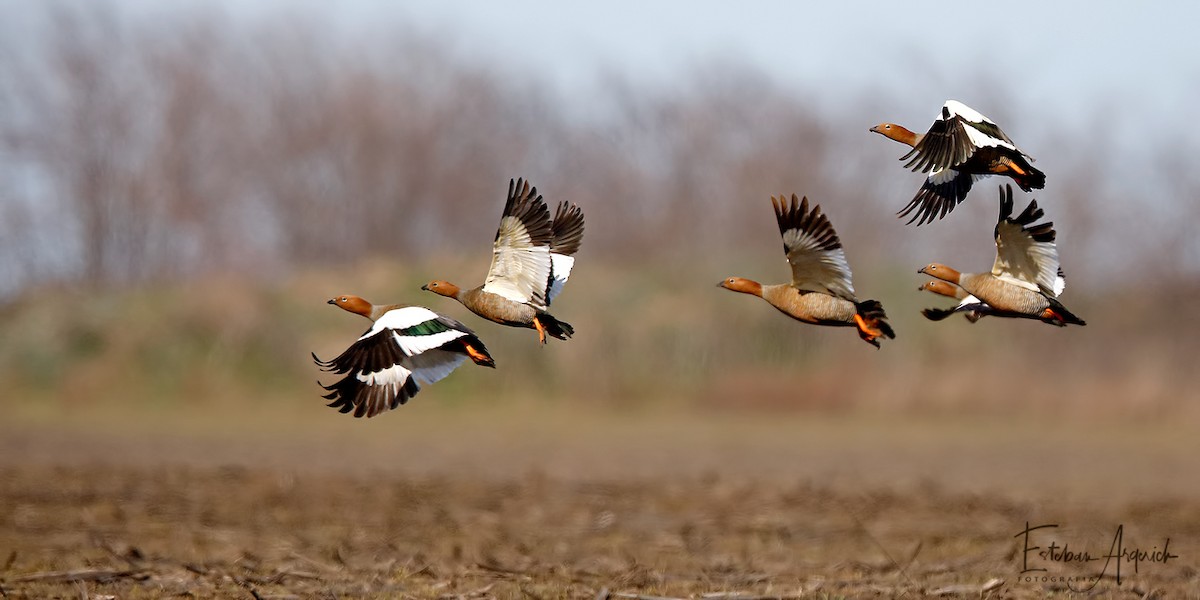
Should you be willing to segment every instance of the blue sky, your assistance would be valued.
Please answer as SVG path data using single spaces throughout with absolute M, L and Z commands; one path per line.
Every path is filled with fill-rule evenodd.
M 111 0 L 129 14 L 150 19 L 219 7 L 234 21 L 296 19 L 342 44 L 372 43 L 414 30 L 434 38 L 469 65 L 511 72 L 516 78 L 551 89 L 554 107 L 584 116 L 607 107 L 604 86 L 625 79 L 635 95 L 695 83 L 697 71 L 723 75 L 740 68 L 763 73 L 780 86 L 794 88 L 799 101 L 842 123 L 851 123 L 865 151 L 892 158 L 900 152 L 865 131 L 882 120 L 925 128 L 946 98 L 959 99 L 994 119 L 1050 173 L 1072 160 L 1103 163 L 1104 189 L 1111 198 L 1139 197 L 1164 226 L 1182 222 L 1174 214 L 1190 214 L 1195 198 L 1172 198 L 1153 168 L 1170 151 L 1185 165 L 1200 149 L 1192 112 L 1200 102 L 1200 37 L 1194 30 L 1200 7 L 1193 3 L 1048 2 L 1015 0 L 1006 3 L 894 1 L 828 2 L 640 2 L 625 0 L 589 3 L 545 0 L 396 2 L 389 0 L 218 0 Z M 29 10 L 25 0 L 0 0 L 0 36 L 37 35 L 38 11 Z M 1096 148 L 1086 129 L 1099 126 L 1115 131 L 1095 139 L 1121 141 L 1112 148 Z M 1078 155 L 1058 151 L 1077 143 Z M 63 4 L 87 4 L 90 0 L 64 0 Z
M 1200 40 L 1194 30 L 1200 11 L 1194 3 L 1139 3 L 1104 0 L 1052 2 L 1017 0 L 1004 3 L 907 1 L 791 2 L 773 0 L 741 3 L 706 0 L 682 2 L 512 0 L 503 2 L 460 0 L 401 2 L 386 0 L 260 0 L 253 2 L 226 0 L 221 4 L 233 18 L 301 17 L 330 26 L 331 34 L 350 40 L 360 33 L 390 35 L 401 25 L 434 35 L 467 61 L 504 68 L 548 86 L 568 105 L 587 111 L 598 87 L 617 74 L 636 85 L 671 86 L 682 75 L 713 65 L 744 66 L 764 73 L 782 85 L 821 92 L 808 98 L 831 108 L 849 95 L 873 94 L 890 109 L 886 120 L 917 123 L 931 118 L 945 98 L 962 99 L 995 119 L 1008 115 L 980 98 L 1002 84 L 1004 97 L 1017 105 L 1013 111 L 1066 120 L 1091 118 L 1099 109 L 1120 114 L 1113 126 L 1132 136 L 1169 132 L 1188 119 L 1200 95 Z M 117 4 L 145 14 L 179 11 L 215 3 L 117 0 Z M 22 15 L 22 0 L 0 0 L 4 15 Z
M 399 4 L 377 0 L 308 5 L 314 10 L 338 11 L 335 17 L 352 26 L 397 18 L 447 36 L 447 41 L 467 57 L 496 58 L 520 70 L 537 72 L 569 99 L 585 99 L 600 72 L 613 71 L 642 82 L 669 83 L 677 74 L 717 61 L 740 62 L 769 74 L 783 84 L 829 89 L 827 102 L 836 106 L 838 95 L 863 91 L 892 92 L 912 104 L 896 107 L 896 120 L 929 119 L 946 97 L 966 97 L 983 80 L 997 79 L 1007 85 L 1005 92 L 1026 108 L 1039 105 L 1064 118 L 1084 112 L 1083 107 L 1121 103 L 1159 127 L 1170 117 L 1187 117 L 1200 92 L 1200 43 L 1194 30 L 1200 11 L 1193 3 L 1049 2 L 961 3 L 901 2 L 640 2 L 624 0 L 600 3 L 546 1 L 482 2 L 451 0 Z
M 394 2 L 387 0 L 345 0 L 333 3 L 304 0 L 270 0 L 234 8 L 276 17 L 280 11 L 314 16 L 347 33 L 393 34 L 403 25 L 434 36 L 470 64 L 492 65 L 544 85 L 557 94 L 557 106 L 587 117 L 590 111 L 603 110 L 609 97 L 602 88 L 615 79 L 628 81 L 634 93 L 654 93 L 655 88 L 694 84 L 696 71 L 725 75 L 738 67 L 763 73 L 777 84 L 797 90 L 800 101 L 843 123 L 860 124 L 864 150 L 881 143 L 865 133 L 868 126 L 887 120 L 922 130 L 948 98 L 958 99 L 992 117 L 1051 173 L 1074 161 L 1097 165 L 1109 201 L 1137 197 L 1145 227 L 1174 226 L 1197 199 L 1173 196 L 1171 182 L 1158 177 L 1165 151 L 1184 158 L 1200 153 L 1200 140 L 1192 130 L 1193 112 L 1200 103 L 1200 3 L 1012 0 L 1004 3 L 866 0 L 838 2 L 607 1 L 590 3 L 551 0 Z M 1094 140 L 1121 140 L 1111 147 L 1097 148 Z M 1110 130 L 1091 137 L 1089 131 L 1098 126 Z M 1075 145 L 1076 154 L 1060 152 Z

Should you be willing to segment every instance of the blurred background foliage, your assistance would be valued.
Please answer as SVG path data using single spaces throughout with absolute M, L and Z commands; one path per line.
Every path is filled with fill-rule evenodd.
M 154 408 L 263 405 L 285 412 L 324 414 L 309 351 L 328 358 L 362 333 L 368 322 L 324 304 L 334 294 L 355 293 L 377 302 L 423 303 L 473 326 L 497 356 L 498 370 L 465 367 L 414 401 L 449 406 L 504 402 L 613 408 L 941 412 L 1147 416 L 1191 414 L 1200 381 L 1192 364 L 1199 348 L 1193 298 L 1200 272 L 1200 245 L 1190 226 L 1200 215 L 1200 173 L 1187 164 L 1198 143 L 1184 136 L 1134 147 L 1123 143 L 1124 117 L 1112 104 L 1073 107 L 1091 115 L 1065 122 L 1015 101 L 1000 82 L 978 75 L 979 98 L 961 98 L 1001 123 L 1049 175 L 1047 188 L 1034 194 L 1058 226 L 1060 251 L 1070 284 L 1063 301 L 1090 325 L 1064 330 L 1026 321 L 928 322 L 917 311 L 946 302 L 918 291 L 917 268 L 934 260 L 977 271 L 991 267 L 996 180 L 981 184 L 950 219 L 917 229 L 892 216 L 915 193 L 921 178 L 900 168 L 901 147 L 866 131 L 881 120 L 922 128 L 937 106 L 908 106 L 904 95 L 878 89 L 830 106 L 818 81 L 784 85 L 750 65 L 727 59 L 698 64 L 674 86 L 645 87 L 613 74 L 585 115 L 560 104 L 535 75 L 466 60 L 429 33 L 398 23 L 379 36 L 338 37 L 308 19 L 234 19 L 214 9 L 133 19 L 105 3 L 46 3 L 25 21 L 32 29 L 0 41 L 0 412 L 50 415 L 84 405 Z M 587 230 L 574 277 L 553 313 L 577 327 L 576 339 L 539 349 L 533 332 L 493 326 L 418 287 L 433 277 L 476 286 L 482 280 L 509 177 L 529 177 L 551 204 L 570 199 L 586 210 Z M 877 353 L 850 332 L 794 324 L 759 301 L 715 289 L 720 278 L 735 274 L 774 283 L 789 277 L 767 197 L 794 191 L 822 205 L 845 243 L 860 295 L 882 299 L 899 336 Z

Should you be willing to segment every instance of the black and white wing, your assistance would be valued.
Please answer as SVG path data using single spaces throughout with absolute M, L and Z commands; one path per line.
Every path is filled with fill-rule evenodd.
M 852 301 L 857 300 L 851 281 L 851 272 L 838 236 L 818 205 L 809 210 L 807 198 L 799 199 L 794 193 L 789 203 L 782 197 L 772 199 L 786 255 L 792 271 L 792 285 L 801 290 L 821 292 Z
M 550 246 L 553 239 L 552 223 L 549 211 L 542 197 L 525 180 L 510 180 L 508 197 L 494 243 L 492 262 L 483 289 L 513 301 L 528 304 L 539 310 L 545 310 L 547 305 L 546 290 L 552 269 Z
M 954 307 L 950 309 L 926 308 L 921 311 L 926 318 L 933 321 L 940 321 L 956 313 L 964 313 L 964 315 L 969 321 L 974 322 L 978 321 L 981 317 L 988 314 L 992 314 L 993 310 L 990 306 L 971 295 L 967 295 Z
M 1003 131 L 992 121 L 980 113 L 957 101 L 948 100 L 930 128 L 912 150 L 899 159 L 910 161 L 904 166 L 918 172 L 927 172 L 955 167 L 968 161 L 979 149 L 987 147 L 1005 148 L 1021 153 Z
M 1014 207 L 1011 184 L 1000 188 L 1000 208 L 999 219 L 995 229 L 997 256 L 991 272 L 996 277 L 1027 289 L 1041 292 L 1053 298 L 1057 296 L 1065 286 L 1065 280 L 1062 276 L 1056 244 L 1056 233 L 1051 222 L 1032 225 L 1045 214 L 1034 199 L 1016 218 L 1012 216 Z
M 549 305 L 562 291 L 571 273 L 575 261 L 574 254 L 579 250 L 584 230 L 584 217 L 581 207 L 572 203 L 560 202 L 552 222 L 552 240 L 550 246 L 551 274 L 546 291 L 546 304 Z
M 332 401 L 329 405 L 344 413 L 353 412 L 355 417 L 372 417 L 404 404 L 425 386 L 443 379 L 470 357 L 476 362 L 485 366 L 495 366 L 485 346 L 471 330 L 457 321 L 420 306 L 408 306 L 391 310 L 378 319 L 370 329 L 341 354 L 332 360 L 324 361 L 313 355 L 314 361 L 325 370 L 345 377 L 330 385 L 322 385 L 329 393 L 323 396 Z
M 915 222 L 918 226 L 944 217 L 966 198 L 974 183 L 988 176 L 983 174 L 970 174 L 947 168 L 931 171 L 916 196 L 897 214 L 901 218 L 913 213 L 907 225 Z

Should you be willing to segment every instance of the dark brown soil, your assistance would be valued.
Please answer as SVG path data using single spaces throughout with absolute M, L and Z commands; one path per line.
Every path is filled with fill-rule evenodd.
M 422 470 L 386 468 L 387 460 L 366 458 L 355 468 L 338 471 L 279 441 L 272 460 L 233 460 L 238 444 L 181 435 L 172 445 L 147 434 L 114 441 L 101 434 L 61 434 L 8 431 L 0 468 L 0 588 L 6 598 L 577 598 L 657 596 L 699 598 L 766 597 L 839 598 L 884 597 L 1042 598 L 1089 586 L 1104 562 L 1054 563 L 1029 555 L 1029 564 L 1049 570 L 1021 574 L 1024 540 L 1018 534 L 1027 525 L 1058 523 L 1058 530 L 1038 530 L 1029 544 L 1045 547 L 1052 542 L 1097 556 L 1108 553 L 1117 525 L 1123 525 L 1123 546 L 1160 549 L 1169 536 L 1171 559 L 1122 564 L 1120 584 L 1111 564 L 1088 597 L 1197 597 L 1200 500 L 1183 492 L 1155 495 L 1126 493 L 1113 502 L 1087 502 L 1079 495 L 1056 500 L 1019 487 L 1012 493 L 972 491 L 945 481 L 885 484 L 866 475 L 862 486 L 828 484 L 823 478 L 768 468 L 745 475 L 740 462 L 756 460 L 751 446 L 724 466 L 710 464 L 698 473 L 683 457 L 704 444 L 678 433 L 663 464 L 679 461 L 679 467 L 630 468 L 630 476 L 612 476 L 619 469 L 588 469 L 584 451 L 564 455 L 582 466 L 574 473 L 540 469 L 537 461 L 501 453 L 502 442 L 487 442 L 479 451 L 508 466 L 490 474 L 444 465 Z M 430 437 L 395 442 L 410 459 L 420 441 L 434 465 L 454 444 L 437 445 Z M 344 441 L 349 452 L 373 452 L 375 446 Z M 886 439 L 880 439 L 879 457 L 888 452 Z M 616 449 L 612 460 L 628 459 Z

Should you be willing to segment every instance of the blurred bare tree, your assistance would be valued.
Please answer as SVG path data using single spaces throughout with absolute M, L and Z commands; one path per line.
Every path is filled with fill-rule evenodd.
M 4 154 L 13 156 L 5 181 L 24 176 L 35 183 L 4 188 L 5 238 L 16 239 L 36 222 L 35 252 L 12 254 L 11 273 L 51 274 L 33 263 L 62 261 L 72 266 L 56 275 L 93 284 L 132 282 L 218 270 L 258 273 L 292 265 L 346 261 L 374 254 L 418 256 L 445 243 L 443 237 L 482 203 L 492 215 L 506 177 L 530 150 L 526 130 L 534 127 L 534 115 L 523 111 L 521 93 L 483 70 L 457 64 L 431 40 L 411 38 L 385 50 L 388 60 L 338 47 L 309 24 L 271 23 L 258 32 L 209 13 L 187 15 L 165 27 L 123 19 L 100 3 L 47 9 L 37 47 L 24 53 L 5 47 L 0 67 L 5 82 L 0 99 L 15 117 L 1 121 Z
M 377 255 L 406 261 L 441 254 L 474 253 L 486 245 L 508 177 L 529 176 L 552 200 L 569 199 L 588 206 L 588 252 L 622 261 L 655 257 L 664 265 L 688 258 L 714 261 L 775 246 L 767 196 L 796 192 L 823 204 L 864 272 L 958 258 L 933 253 L 959 247 L 972 262 L 988 261 L 992 186 L 980 184 L 975 200 L 958 209 L 984 226 L 906 228 L 891 215 L 916 191 L 920 178 L 896 165 L 898 150 L 866 133 L 866 126 L 884 118 L 878 98 L 848 99 L 836 113 L 743 64 L 716 62 L 680 76 L 678 85 L 649 89 L 617 74 L 608 78 L 594 118 L 570 117 L 531 75 L 497 71 L 497 65 L 467 63 L 434 38 L 400 26 L 381 37 L 343 39 L 308 21 L 235 19 L 200 7 L 138 20 L 102 2 L 43 5 L 34 31 L 0 40 L 0 247 L 6 250 L 3 295 L 39 281 L 62 279 L 102 286 L 228 270 L 259 276 L 304 265 L 340 263 Z M 1172 202 L 1142 217 L 1148 235 L 1114 253 L 1115 222 L 1104 212 L 1128 200 L 1094 165 L 1129 162 L 1121 156 L 1085 157 L 1069 151 L 1075 131 L 1044 134 L 1040 154 L 1053 156 L 1052 197 L 1042 200 L 1067 235 L 1068 272 L 1100 277 L 1118 270 L 1145 275 L 1143 253 L 1153 254 L 1154 273 L 1197 272 L 1197 242 L 1170 225 L 1191 216 L 1190 203 Z M 1144 164 L 1146 180 L 1170 171 L 1165 196 L 1195 195 L 1189 171 L 1170 153 Z M 1090 135 L 1094 152 L 1119 153 Z

